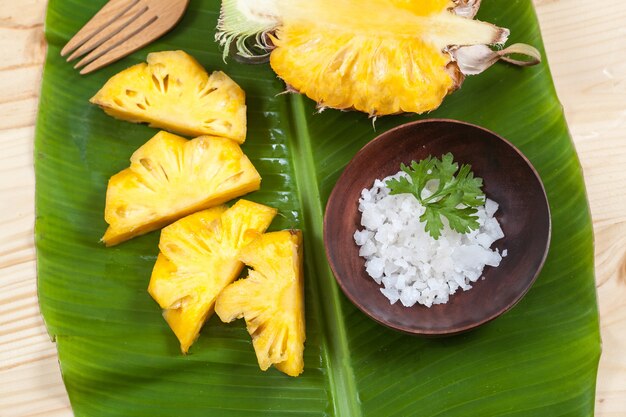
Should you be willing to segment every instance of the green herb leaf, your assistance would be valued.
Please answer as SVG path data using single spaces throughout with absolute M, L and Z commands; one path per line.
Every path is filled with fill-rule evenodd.
M 439 238 L 444 227 L 443 216 L 447 219 L 450 228 L 460 233 L 466 233 L 479 228 L 476 208 L 484 204 L 485 197 L 482 191 L 483 180 L 474 176 L 469 165 L 463 165 L 459 168 L 452 154 L 448 153 L 437 159 L 430 156 L 422 161 L 412 161 L 411 166 L 401 165 L 401 170 L 409 176 L 390 180 L 385 183 L 390 189 L 392 195 L 405 194 L 412 194 L 427 209 L 420 219 L 425 225 L 425 230 L 435 239 Z M 425 197 L 424 191 L 429 184 L 429 190 L 435 188 L 433 193 Z
M 424 214 L 420 217 L 420 221 L 425 222 L 425 229 L 434 239 L 438 239 L 441 235 L 441 231 L 444 227 L 440 214 L 435 208 L 431 206 L 427 206 Z

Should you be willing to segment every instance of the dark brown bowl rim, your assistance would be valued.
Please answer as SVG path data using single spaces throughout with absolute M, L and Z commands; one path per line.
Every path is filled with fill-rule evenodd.
M 528 292 L 535 282 L 543 268 L 549 252 L 552 235 L 552 215 L 544 184 L 537 170 L 526 156 L 512 143 L 500 135 L 488 129 L 472 123 L 452 119 L 440 118 L 434 118 L 415 121 L 403 124 L 380 134 L 361 148 L 345 167 L 336 184 L 341 182 L 359 155 L 385 137 L 399 130 L 406 129 L 417 125 L 431 123 L 447 123 L 464 125 L 481 130 L 499 139 L 512 149 L 528 166 L 538 181 L 548 214 L 548 232 L 543 256 L 539 265 L 528 285 L 512 302 L 495 313 L 482 320 L 449 331 L 443 330 L 429 330 L 392 324 L 379 318 L 367 308 L 366 304 L 360 303 L 345 287 L 342 280 L 337 273 L 335 265 L 329 254 L 329 237 L 326 232 L 328 219 L 328 207 L 333 200 L 337 198 L 336 185 L 331 192 L 326 205 L 323 224 L 324 231 L 323 236 L 326 257 L 334 277 L 345 296 L 360 310 L 377 323 L 389 328 L 409 335 L 426 336 L 451 336 L 467 332 L 492 321 L 515 307 Z

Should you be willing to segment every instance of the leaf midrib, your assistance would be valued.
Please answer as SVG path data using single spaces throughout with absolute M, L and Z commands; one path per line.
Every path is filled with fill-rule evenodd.
M 322 337 L 322 352 L 328 371 L 327 375 L 333 409 L 336 416 L 345 416 L 358 417 L 362 415 L 352 366 L 345 359 L 350 357 L 348 342 L 338 289 L 323 252 L 323 218 L 324 214 L 316 172 L 312 149 L 312 143 L 306 119 L 306 112 L 302 95 L 290 95 L 289 100 L 289 108 L 291 127 L 289 138 L 289 145 L 296 181 L 304 231 L 306 268 L 308 276 L 305 282 L 311 286 L 311 292 L 315 301 L 315 311 L 319 314 L 323 328 L 319 330 Z M 333 300 L 333 302 L 321 302 L 324 300 Z

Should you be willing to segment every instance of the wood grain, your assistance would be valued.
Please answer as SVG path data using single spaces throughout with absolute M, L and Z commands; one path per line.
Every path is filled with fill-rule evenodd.
M 79 31 L 68 43 L 61 52 L 63 56 L 72 53 L 68 58 L 69 62 L 85 55 L 74 68 L 81 68 L 80 74 L 88 74 L 112 63 L 151 43 L 173 28 L 182 17 L 190 0 L 142 0 L 134 4 L 127 0 L 112 0 L 107 3 Z
M 598 378 L 596 416 L 603 417 L 626 416 L 626 268 L 626 154 L 626 58 L 623 39 L 626 35 L 626 2 L 615 0 L 592 2 L 584 0 L 535 0 L 555 82 L 585 173 L 596 235 L 596 269 L 603 342 L 603 351 Z M 41 73 L 45 52 L 43 29 L 46 0 L 0 0 L 0 208 L 0 356 L 0 417 L 68 417 L 72 414 L 59 371 L 55 347 L 48 337 L 38 309 L 36 289 L 36 269 L 33 237 L 34 205 L 33 140 Z

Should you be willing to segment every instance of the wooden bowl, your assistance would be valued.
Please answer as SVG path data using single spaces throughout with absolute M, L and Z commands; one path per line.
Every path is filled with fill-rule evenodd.
M 328 201 L 324 222 L 324 241 L 328 260 L 339 285 L 347 297 L 364 313 L 381 324 L 406 333 L 429 336 L 458 334 L 489 322 L 513 307 L 528 291 L 541 270 L 547 255 L 551 233 L 550 212 L 545 190 L 538 174 L 529 161 L 511 143 L 492 132 L 471 124 L 450 120 L 437 120 L 420 121 L 403 125 L 381 135 L 364 147 L 348 165 L 338 181 Z M 486 267 L 483 273 L 484 279 L 477 281 L 469 291 L 458 290 L 446 304 L 435 305 L 429 308 L 419 304 L 406 308 L 399 301 L 392 305 L 380 291 L 380 287 L 365 271 L 365 260 L 359 256 L 359 249 L 353 238 L 354 231 L 361 228 L 361 214 L 358 210 L 358 200 L 363 189 L 372 187 L 375 179 L 381 179 L 398 172 L 401 164 L 423 159 L 430 155 L 439 157 L 452 151 L 456 162 L 470 164 L 475 175 L 484 179 L 484 191 L 487 197 L 499 203 L 500 207 L 496 215 L 506 236 L 491 247 L 508 250 L 508 255 L 497 268 Z

